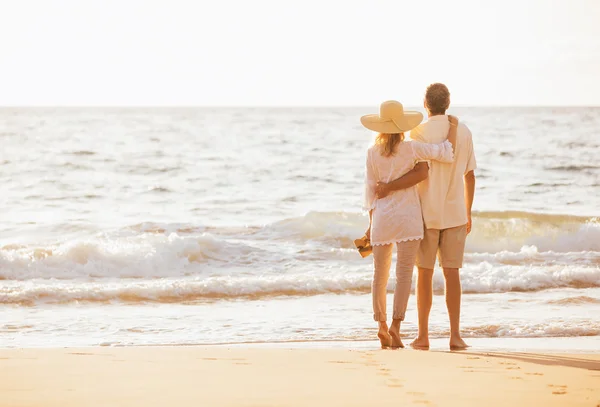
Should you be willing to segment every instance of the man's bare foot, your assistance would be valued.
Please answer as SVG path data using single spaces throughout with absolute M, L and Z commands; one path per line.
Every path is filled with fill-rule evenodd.
M 392 349 L 404 348 L 404 345 L 401 339 L 400 334 L 400 333 L 391 329 L 389 330 L 389 334 L 391 337 L 391 345 Z
M 430 347 L 428 338 L 423 338 L 417 337 L 410 345 L 413 349 L 420 350 L 429 350 L 429 346 Z
M 460 336 L 456 337 L 451 337 L 450 342 L 450 350 L 454 351 L 463 350 L 464 350 L 470 347 L 468 346 Z

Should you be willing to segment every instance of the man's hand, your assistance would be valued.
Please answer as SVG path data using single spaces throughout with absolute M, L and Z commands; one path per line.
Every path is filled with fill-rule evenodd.
M 378 182 L 376 186 L 375 193 L 377 198 L 380 199 L 384 198 L 392 192 L 389 187 L 387 183 L 382 182 Z
M 468 216 L 468 220 L 466 225 L 467 235 L 471 232 L 472 226 L 472 219 L 470 213 Z
M 450 115 L 448 115 L 448 119 L 451 125 L 457 126 L 459 122 L 459 120 L 456 116 Z

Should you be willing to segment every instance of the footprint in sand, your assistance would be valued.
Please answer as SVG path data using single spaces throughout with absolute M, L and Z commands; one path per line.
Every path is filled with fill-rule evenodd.
M 419 404 L 430 405 L 431 403 L 430 401 L 423 399 L 417 399 L 413 401 L 413 404 Z M 407 394 L 417 397 L 421 397 L 425 396 L 425 393 L 421 392 L 407 392 Z
M 328 361 L 328 363 L 339 364 L 350 364 L 353 362 L 347 361 L 337 361 L 333 360 L 335 361 Z
M 372 367 L 379 366 L 379 363 L 375 360 L 377 359 L 373 358 L 374 354 L 372 353 L 366 353 L 360 356 L 364 359 L 367 360 L 361 365 Z
M 472 360 L 480 359 L 480 357 L 475 357 L 477 356 L 473 357 L 467 357 L 467 359 Z
M 401 385 L 401 380 L 396 378 L 390 378 L 392 379 L 388 379 L 386 383 L 388 387 L 395 388 L 400 388 L 404 387 L 402 383 Z
M 529 373 L 524 373 L 527 375 L 539 376 L 543 376 L 545 374 L 537 372 L 536 372 L 533 372 Z
M 557 385 L 549 384 L 548 387 L 557 389 L 552 392 L 553 395 L 562 395 L 567 394 L 567 390 L 566 392 L 567 386 L 565 385 Z

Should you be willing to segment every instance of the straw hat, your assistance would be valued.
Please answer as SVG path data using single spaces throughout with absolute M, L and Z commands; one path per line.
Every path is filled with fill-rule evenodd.
M 379 114 L 374 114 L 366 115 L 361 117 L 361 122 L 363 126 L 370 130 L 381 133 L 402 133 L 411 130 L 421 123 L 423 116 L 420 112 L 412 111 L 404 111 L 403 106 L 400 102 L 392 101 L 381 102 Z

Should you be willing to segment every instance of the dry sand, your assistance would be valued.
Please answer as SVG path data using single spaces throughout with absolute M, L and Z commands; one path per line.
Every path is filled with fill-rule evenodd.
M 585 355 L 514 353 L 510 354 L 468 352 L 464 353 L 424 352 L 409 350 L 274 349 L 207 347 L 127 347 L 113 348 L 0 350 L 0 407 L 35 406 L 88 407 L 145 406 L 203 407 L 222 406 L 425 406 L 600 406 L 600 355 Z

